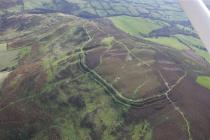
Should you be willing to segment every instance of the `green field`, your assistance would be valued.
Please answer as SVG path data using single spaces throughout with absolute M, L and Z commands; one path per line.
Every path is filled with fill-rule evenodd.
M 176 37 L 181 40 L 187 44 L 192 47 L 197 47 L 195 46 L 199 47 L 203 47 L 203 44 L 201 40 L 192 36 L 188 36 L 180 34 L 179 34 L 174 37 Z
M 6 44 L 0 44 L 0 53 L 2 51 L 6 51 L 7 49 Z
M 168 37 L 160 37 L 156 38 L 147 38 L 145 39 L 159 44 L 167 46 L 173 48 L 180 50 L 186 50 L 187 48 L 187 46 L 186 46 L 180 42 L 175 38 L 171 37 L 170 38 Z
M 3 82 L 6 77 L 8 76 L 9 72 L 0 72 L 0 89 L 1 87 Z
M 18 59 L 19 50 L 11 50 L 13 51 L 0 52 L 0 69 L 3 69 L 8 67 L 12 67 L 16 65 L 17 65 L 18 61 L 17 57 Z
M 196 82 L 202 86 L 209 89 L 210 91 L 210 77 L 208 76 L 198 76 Z
M 31 9 L 39 7 L 43 7 L 43 4 L 47 4 L 50 5 L 51 4 L 52 6 L 52 1 L 50 0 L 44 0 L 46 1 L 40 0 L 35 0 L 37 1 L 31 0 L 26 1 L 24 3 L 24 7 L 27 9 Z
M 196 54 L 197 54 L 202 57 L 209 63 L 210 63 L 210 56 L 208 52 L 200 49 L 194 48 L 193 49 L 195 50 Z
M 197 38 L 191 36 L 181 35 L 176 35 L 176 37 L 180 39 L 184 42 L 195 51 L 196 54 L 202 57 L 210 63 L 210 57 L 208 52 L 198 48 L 203 48 L 204 45 L 203 44 L 201 40 Z
M 163 23 L 154 21 L 148 19 L 144 19 L 140 17 L 121 16 L 117 16 L 119 17 L 113 17 L 109 18 L 113 23 L 115 26 L 123 31 L 132 35 L 137 35 L 141 34 L 145 35 L 156 29 L 161 28 Z

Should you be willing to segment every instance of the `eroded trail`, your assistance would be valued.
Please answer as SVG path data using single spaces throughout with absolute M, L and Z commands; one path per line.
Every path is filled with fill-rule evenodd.
M 183 119 L 185 123 L 188 135 L 189 140 L 192 140 L 191 132 L 190 128 L 190 124 L 186 117 L 184 113 L 180 108 L 181 107 L 179 107 L 174 103 L 176 102 L 173 102 L 168 93 L 165 93 L 165 95 L 167 99 L 171 104 L 173 107 L 176 112 L 177 110 L 177 114 L 178 112 L 179 114 Z M 174 84 L 174 85 L 170 87 L 168 83 L 164 77 L 161 72 L 159 72 L 162 79 L 169 90 L 170 90 L 174 89 L 177 85 L 181 83 L 181 82 L 187 75 L 187 73 L 186 73 L 177 80 L 176 84 Z

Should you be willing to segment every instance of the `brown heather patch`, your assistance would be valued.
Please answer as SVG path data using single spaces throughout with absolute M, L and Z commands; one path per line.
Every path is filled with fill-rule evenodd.
M 3 98 L 1 105 L 5 105 L 9 102 L 14 101 L 14 100 L 20 98 L 18 97 L 25 93 L 25 92 L 29 92 L 38 93 L 46 81 L 47 75 L 46 77 L 46 73 L 42 70 L 41 62 L 40 61 L 29 64 L 24 64 L 19 67 L 11 73 L 9 75 L 5 80 L 3 84 L 2 94 Z

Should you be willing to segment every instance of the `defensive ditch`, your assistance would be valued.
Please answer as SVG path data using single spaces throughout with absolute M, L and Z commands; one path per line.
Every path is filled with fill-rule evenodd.
M 97 73 L 93 70 L 89 68 L 88 67 L 85 63 L 85 54 L 83 50 L 83 53 L 79 53 L 78 55 L 79 59 L 79 66 L 83 72 L 87 72 L 89 73 L 91 78 L 93 79 L 100 85 L 104 88 L 106 92 L 110 94 L 113 98 L 114 100 L 124 105 L 129 106 L 138 107 L 142 107 L 153 104 L 153 103 L 164 100 L 167 100 L 166 95 L 167 94 L 169 94 L 171 90 L 167 91 L 164 93 L 145 98 L 135 100 L 125 97 L 111 85 L 105 80 Z

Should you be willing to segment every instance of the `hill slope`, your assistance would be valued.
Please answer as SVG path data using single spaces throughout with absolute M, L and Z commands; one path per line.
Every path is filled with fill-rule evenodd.
M 42 140 L 63 140 L 116 140 L 120 139 L 133 140 L 209 140 L 210 120 L 209 108 L 210 92 L 206 87 L 210 74 L 210 59 L 206 50 L 176 2 L 169 0 L 144 0 L 140 1 L 130 0 L 129 6 L 127 0 L 116 0 L 112 2 L 104 0 L 97 1 L 93 0 L 61 0 L 37 1 L 33 0 L 25 1 L 8 1 L 0 0 L 1 11 L 0 40 L 0 139 L 7 140 L 23 139 Z

